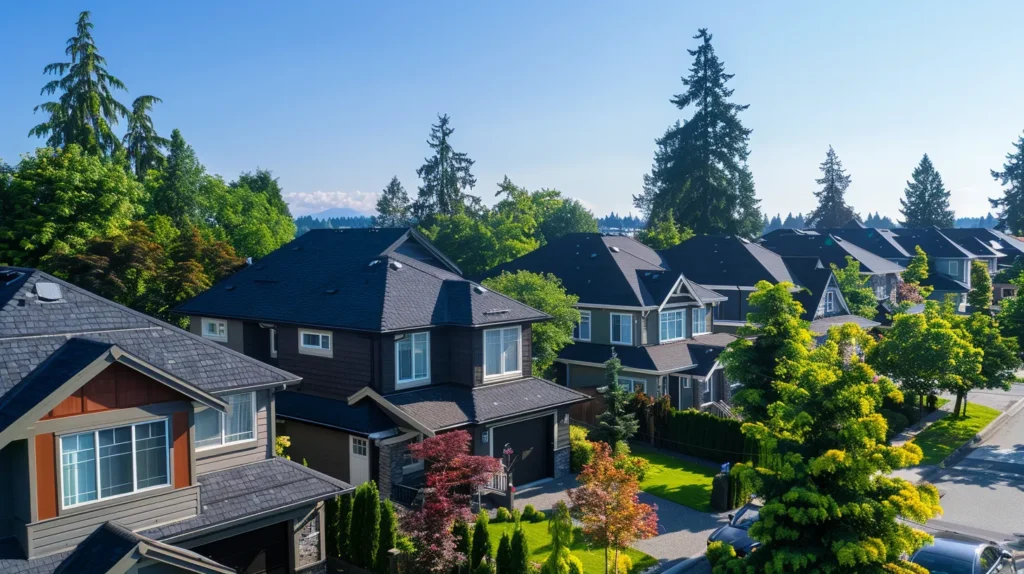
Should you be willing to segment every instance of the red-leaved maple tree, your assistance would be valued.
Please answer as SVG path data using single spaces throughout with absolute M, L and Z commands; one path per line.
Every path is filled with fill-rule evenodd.
M 417 548 L 413 563 L 418 572 L 445 573 L 467 557 L 458 551 L 452 528 L 457 520 L 472 520 L 469 506 L 471 493 L 478 487 L 488 482 L 491 476 L 501 469 L 500 460 L 487 456 L 473 456 L 470 451 L 471 435 L 463 429 L 424 439 L 421 443 L 408 446 L 411 457 L 425 461 L 426 469 L 424 499 L 422 506 L 404 517 L 402 528 L 413 540 Z
M 635 541 L 655 536 L 657 532 L 657 507 L 639 501 L 639 484 L 635 476 L 616 467 L 616 461 L 626 455 L 612 456 L 610 445 L 598 441 L 594 446 L 594 452 L 590 463 L 584 466 L 576 480 L 582 485 L 568 492 L 571 503 L 570 512 L 580 522 L 583 533 L 593 544 L 605 547 L 606 574 L 608 570 L 608 554 L 610 549 L 614 550 L 614 559 L 612 563 L 617 571 L 619 552 Z

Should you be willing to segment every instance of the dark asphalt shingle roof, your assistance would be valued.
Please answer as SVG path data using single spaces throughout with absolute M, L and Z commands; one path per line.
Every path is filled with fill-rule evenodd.
M 815 320 L 810 323 L 810 332 L 823 335 L 827 333 L 828 329 L 833 326 L 849 323 L 854 323 L 864 329 L 870 329 L 879 325 L 879 322 L 855 315 L 841 315 L 837 316 L 827 317 Z
M 788 229 L 781 229 L 769 233 L 760 240 L 761 245 L 783 257 L 816 257 L 826 266 L 833 264 L 840 268 L 846 267 L 846 255 L 860 262 L 861 272 L 874 274 L 897 273 L 904 271 L 903 267 L 870 252 L 851 242 L 832 235 Z
M 145 531 L 140 534 L 159 540 L 180 537 L 264 513 L 282 510 L 299 504 L 327 499 L 352 489 L 348 484 L 297 463 L 281 458 L 272 458 L 266 460 L 197 476 L 201 487 L 201 513 L 195 517 Z
M 909 253 L 914 253 L 916 246 L 920 246 L 925 252 L 929 258 L 974 258 L 975 254 L 963 248 L 937 228 L 923 228 L 913 229 L 902 228 L 892 230 L 897 242 Z
M 1011 260 L 1024 253 L 1024 243 L 999 231 L 985 228 L 954 228 L 950 229 L 942 229 L 943 234 L 966 250 L 979 256 L 992 257 L 1007 257 Z
M 725 333 L 714 333 L 676 342 L 638 347 L 628 346 L 615 346 L 615 351 L 623 366 L 628 368 L 666 373 L 687 369 L 710 369 L 717 357 L 717 353 L 712 356 L 705 350 L 709 348 L 722 349 L 737 338 L 733 335 Z M 595 343 L 577 342 L 563 348 L 559 355 L 559 360 L 574 361 L 601 365 L 610 358 L 611 346 Z
M 71 551 L 56 554 L 30 560 L 25 558 L 22 550 L 16 539 L 12 538 L 0 539 L 0 571 L 4 574 L 52 574 L 57 567 L 70 555 Z
M 396 423 L 372 401 L 362 401 L 355 405 L 349 405 L 347 401 L 334 399 L 290 391 L 275 393 L 275 406 L 277 416 L 287 419 L 294 419 L 347 431 L 354 434 L 365 435 L 386 431 L 396 427 Z
M 411 329 L 434 325 L 459 325 L 466 326 L 547 319 L 547 315 L 505 296 L 478 287 L 435 260 L 410 256 L 395 245 L 404 242 L 426 242 L 412 236 L 408 228 L 316 230 L 308 232 L 178 307 L 175 311 L 183 314 L 246 319 L 331 328 L 379 332 Z
M 968 293 L 971 289 L 964 283 L 943 275 L 932 271 L 927 278 L 920 282 L 922 286 L 926 286 L 933 287 L 935 291 L 949 292 L 954 293 Z
M 66 364 L 50 366 L 63 371 L 73 368 L 95 350 L 116 345 L 128 353 L 206 392 L 217 394 L 241 388 L 298 381 L 298 377 L 195 335 L 102 298 L 37 270 L 21 269 L 22 276 L 0 289 L 0 400 L 62 347 L 69 346 Z M 57 283 L 64 297 L 58 302 L 40 302 L 33 291 L 38 282 Z M 50 377 L 57 373 L 48 369 L 45 376 Z
M 83 574 L 104 574 L 138 545 L 144 538 L 121 526 L 108 521 L 98 528 L 75 548 L 69 557 L 56 569 L 54 573 Z
M 856 228 L 844 227 L 841 228 L 817 229 L 819 233 L 833 235 L 856 245 L 874 254 L 887 259 L 905 259 L 913 256 L 913 248 L 909 252 L 895 240 L 894 230 L 873 228 Z
M 673 247 L 659 252 L 672 270 L 683 273 L 689 280 L 708 285 L 746 286 L 753 287 L 758 281 L 765 280 L 774 284 L 785 281 L 794 282 L 780 256 L 755 243 L 734 236 L 718 235 L 696 236 Z
M 823 266 L 818 260 L 813 258 L 796 257 L 794 258 L 785 258 L 786 263 L 795 279 L 797 285 L 802 288 L 793 294 L 793 298 L 799 302 L 804 308 L 803 319 L 811 320 L 833 275 L 831 268 Z M 842 305 L 840 301 L 836 303 Z
M 472 424 L 478 424 L 526 413 L 588 400 L 589 396 L 569 388 L 542 379 L 524 378 L 513 381 L 487 384 L 474 387 L 455 385 L 432 385 L 417 389 L 384 395 L 384 399 L 397 407 L 414 419 L 432 430 L 437 431 Z

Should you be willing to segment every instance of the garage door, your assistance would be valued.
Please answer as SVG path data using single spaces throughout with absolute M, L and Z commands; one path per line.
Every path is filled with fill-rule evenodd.
M 553 456 L 552 447 L 553 419 L 551 415 L 493 428 L 494 453 L 500 456 L 500 452 L 507 445 L 513 449 L 515 461 L 512 467 L 514 485 L 524 485 L 540 479 L 551 477 L 553 473 Z
M 241 574 L 286 574 L 288 570 L 288 547 L 289 529 L 286 521 L 192 549 L 194 552 L 237 570 Z

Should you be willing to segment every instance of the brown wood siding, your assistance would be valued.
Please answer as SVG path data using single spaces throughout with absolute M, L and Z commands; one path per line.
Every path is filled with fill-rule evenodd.
M 113 363 L 43 417 L 42 420 L 100 412 L 116 409 L 129 408 L 158 403 L 189 399 L 179 393 L 131 368 L 121 364 Z
M 191 459 L 189 434 L 190 428 L 188 412 L 177 412 L 172 415 L 173 459 L 173 488 L 181 488 L 191 485 L 190 463 Z
M 36 485 L 38 520 L 43 520 L 55 517 L 57 513 L 57 488 L 55 442 L 55 437 L 53 433 L 35 435 L 36 473 Z
M 270 328 L 261 328 L 258 322 L 253 322 L 247 321 L 242 324 L 242 349 L 243 354 L 257 359 L 264 362 L 268 362 L 271 360 L 270 353 Z
M 479 331 L 464 328 L 462 329 L 452 329 L 450 337 L 450 377 L 453 383 L 468 386 L 473 386 L 477 376 L 476 368 L 474 362 L 474 339 L 483 337 Z
M 528 377 L 532 376 L 532 331 L 531 324 L 525 324 L 522 326 L 521 343 L 521 347 L 522 355 L 521 359 L 522 373 L 524 377 Z
M 344 399 L 366 386 L 373 385 L 374 364 L 373 351 L 373 335 L 340 331 L 332 331 L 332 358 L 298 353 L 298 327 L 282 327 L 278 330 L 278 366 L 283 369 L 303 378 L 302 391 L 337 399 Z

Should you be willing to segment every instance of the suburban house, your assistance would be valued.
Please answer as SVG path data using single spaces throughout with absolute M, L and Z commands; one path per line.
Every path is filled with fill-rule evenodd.
M 566 386 L 594 393 L 605 384 L 605 363 L 614 351 L 624 366 L 619 380 L 631 391 L 640 390 L 656 398 L 668 394 L 675 408 L 710 408 L 717 403 L 728 404 L 732 393 L 717 356 L 736 337 L 727 333 L 715 333 L 714 307 L 729 300 L 726 296 L 692 281 L 683 273 L 669 267 L 662 255 L 630 237 L 592 233 L 574 233 L 557 239 L 524 256 L 490 270 L 486 277 L 522 270 L 557 275 L 567 291 L 577 296 L 581 320 L 574 334 L 575 342 L 562 350 L 556 362 L 556 380 Z
M 1017 296 L 1017 286 L 1007 282 L 995 282 L 995 276 L 1002 270 L 1011 267 L 1024 256 L 1024 242 L 1018 239 L 995 229 L 981 228 L 958 228 L 954 229 L 944 229 L 942 232 L 965 249 L 974 253 L 987 262 L 990 272 L 993 276 L 993 300 L 996 305 L 1002 298 Z
M 300 381 L 296 376 L 129 309 L 33 269 L 0 267 L 0 485 L 0 573 L 195 573 L 326 572 L 322 502 L 350 490 L 348 484 L 275 455 L 274 413 L 276 394 Z
M 180 306 L 176 311 L 190 316 L 193 333 L 303 377 L 299 388 L 278 394 L 276 415 L 281 434 L 291 437 L 291 457 L 352 485 L 375 479 L 381 491 L 408 503 L 421 485 L 423 465 L 409 457 L 406 446 L 435 434 L 462 428 L 471 434 L 474 454 L 499 457 L 511 447 L 510 470 L 517 486 L 569 472 L 568 407 L 590 397 L 532 375 L 531 324 L 549 319 L 545 314 L 461 277 L 460 269 L 417 232 L 407 228 L 312 230 Z

